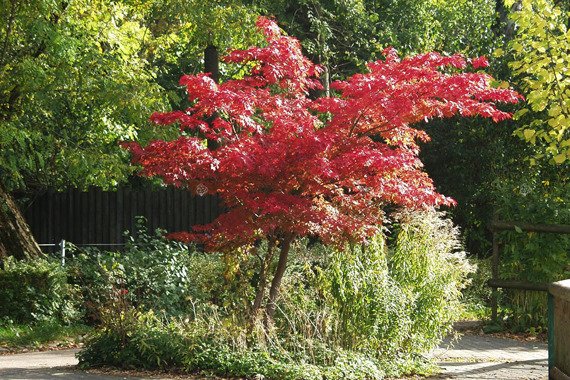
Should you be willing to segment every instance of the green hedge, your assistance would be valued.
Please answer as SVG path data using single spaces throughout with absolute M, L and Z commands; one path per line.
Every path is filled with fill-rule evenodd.
M 17 323 L 27 323 L 42 320 L 53 319 L 67 323 L 78 317 L 78 312 L 74 305 L 72 288 L 68 285 L 66 272 L 57 262 L 47 259 L 38 259 L 31 261 L 15 261 L 9 258 L 4 263 L 4 268 L 0 270 L 0 318 L 7 319 Z

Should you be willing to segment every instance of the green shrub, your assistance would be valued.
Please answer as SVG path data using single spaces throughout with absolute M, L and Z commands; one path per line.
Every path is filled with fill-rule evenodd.
M 463 291 L 463 303 L 465 311 L 462 319 L 469 320 L 486 320 L 490 318 L 491 312 L 489 306 L 492 293 L 492 289 L 488 286 L 488 282 L 491 278 L 491 258 L 479 259 L 470 256 L 470 261 L 475 263 L 477 270 L 469 275 L 469 283 Z
M 51 320 L 40 321 L 23 324 L 17 324 L 4 320 L 0 320 L 0 347 L 19 350 L 23 347 L 42 348 L 50 344 L 56 343 L 59 347 L 63 347 L 76 344 L 82 340 L 84 335 L 91 331 L 90 327 L 81 324 L 65 325 L 57 321 Z
M 568 205 L 570 198 L 570 185 L 567 172 L 562 171 L 558 168 L 537 166 L 527 173 L 510 173 L 504 178 L 498 178 L 494 184 L 495 212 L 500 220 L 524 222 L 531 224 L 570 224 L 570 209 Z M 560 234 L 528 232 L 519 231 L 503 231 L 496 234 L 500 247 L 500 260 L 499 275 L 501 279 L 524 281 L 536 283 L 548 283 L 570 278 L 570 235 Z M 511 289 L 500 290 L 499 307 L 501 325 L 515 331 L 539 331 L 547 327 L 547 298 L 545 292 L 535 292 Z
M 70 260 L 68 270 L 72 281 L 80 287 L 89 318 L 96 321 L 100 320 L 100 310 L 113 300 L 118 290 L 125 291 L 127 301 L 141 310 L 152 310 L 170 315 L 181 315 L 191 310 L 193 299 L 203 299 L 216 296 L 214 291 L 220 279 L 207 277 L 223 270 L 223 265 L 218 258 L 191 251 L 185 245 L 163 238 L 164 231 L 157 230 L 154 235 L 149 235 L 144 226 L 145 220 L 139 217 L 134 235 L 127 235 L 129 241 L 122 252 L 110 252 L 93 249 L 77 253 L 74 259 Z
M 110 365 L 156 369 L 176 368 L 191 372 L 199 371 L 224 376 L 251 377 L 259 373 L 269 379 L 381 379 L 384 375 L 397 376 L 403 373 L 429 373 L 433 368 L 423 355 L 438 344 L 461 312 L 461 291 L 472 268 L 467 261 L 459 240 L 459 232 L 440 212 L 399 214 L 388 243 L 383 236 L 377 236 L 366 244 L 337 250 L 317 244 L 307 248 L 307 241 L 297 242 L 291 252 L 290 264 L 283 282 L 273 328 L 267 329 L 257 324 L 249 325 L 243 306 L 251 301 L 256 257 L 236 254 L 233 259 L 191 254 L 185 264 L 201 274 L 190 276 L 186 284 L 192 309 L 185 314 L 171 315 L 148 312 L 148 304 L 131 302 L 130 293 L 116 292 L 112 301 L 102 311 L 102 330 L 90 340 L 80 357 L 82 365 Z
M 394 247 L 388 261 L 390 276 L 400 289 L 411 298 L 410 313 L 412 324 L 407 348 L 408 352 L 419 354 L 433 349 L 452 327 L 452 323 L 462 315 L 461 291 L 468 283 L 468 274 L 474 272 L 475 267 L 470 264 L 462 248 L 459 229 L 455 227 L 450 219 L 446 219 L 443 213 L 426 211 L 421 212 L 402 214 L 399 217 L 400 226 Z
M 22 323 L 52 319 L 65 323 L 69 323 L 79 318 L 79 312 L 77 308 L 77 295 L 75 289 L 67 283 L 67 277 L 66 272 L 57 261 L 46 259 L 36 259 L 32 261 L 16 261 L 8 257 L 4 262 L 4 268 L 0 270 L 0 318 L 5 318 L 17 323 Z
M 86 347 L 78 356 L 81 364 L 89 363 L 90 366 L 99 366 L 104 365 L 125 368 L 154 369 L 174 369 L 183 367 L 183 360 L 187 350 L 184 340 L 175 328 L 176 324 L 165 324 L 151 312 L 145 313 L 138 312 L 133 309 L 126 309 L 113 315 L 108 315 L 111 319 L 104 319 L 105 328 L 99 330 L 95 335 L 90 338 Z
M 436 347 L 462 313 L 461 290 L 468 284 L 468 275 L 474 269 L 467 260 L 462 248 L 458 229 L 440 212 L 399 213 L 391 231 L 392 238 L 386 243 L 384 236 L 377 236 L 365 245 L 349 247 L 341 251 L 322 247 L 305 250 L 302 245 L 296 247 L 289 273 L 284 280 L 284 287 L 276 319 L 283 343 L 288 350 L 303 356 L 315 357 L 316 342 L 327 347 L 362 353 L 383 362 L 382 369 L 392 375 L 414 368 L 419 371 L 432 370 L 424 358 L 425 353 Z M 324 361 L 330 363 L 330 357 Z
M 137 368 L 161 370 L 182 370 L 188 372 L 197 372 L 211 375 L 253 378 L 257 374 L 269 379 L 290 380 L 310 380 L 319 379 L 336 380 L 351 379 L 358 380 L 362 379 L 377 380 L 382 379 L 384 375 L 378 362 L 361 354 L 338 351 L 329 353 L 334 359 L 332 365 L 314 364 L 295 360 L 285 351 L 241 344 L 235 338 L 234 331 L 223 321 L 216 318 L 205 318 L 187 322 L 172 318 L 168 320 L 157 317 L 153 312 L 141 313 L 131 309 L 121 314 L 115 321 L 122 320 L 121 327 L 113 322 L 90 338 L 86 346 L 78 355 L 80 366 L 87 367 L 110 365 L 122 368 Z

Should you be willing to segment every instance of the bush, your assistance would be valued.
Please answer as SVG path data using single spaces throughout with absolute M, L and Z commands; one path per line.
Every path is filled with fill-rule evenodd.
M 290 273 L 284 281 L 284 288 L 276 322 L 284 335 L 293 342 L 288 349 L 314 356 L 314 341 L 318 340 L 328 347 L 364 353 L 382 362 L 382 368 L 393 376 L 409 367 L 421 371 L 429 369 L 423 354 L 436 347 L 462 313 L 461 291 L 468 283 L 468 274 L 474 271 L 462 249 L 459 231 L 442 213 L 428 211 L 398 214 L 387 243 L 383 236 L 377 236 L 365 245 L 349 247 L 341 251 L 321 247 L 320 254 L 297 249 Z M 292 333 L 302 336 L 291 338 Z
M 87 367 L 110 365 L 122 368 L 137 368 L 161 370 L 180 370 L 220 376 L 253 377 L 259 374 L 268 379 L 301 380 L 325 379 L 330 380 L 352 379 L 356 380 L 365 379 L 374 380 L 383 378 L 384 374 L 376 361 L 356 353 L 348 353 L 341 351 L 327 353 L 335 358 L 332 365 L 314 364 L 295 360 L 284 351 L 239 343 L 231 327 L 213 315 L 192 321 L 184 321 L 177 319 L 168 320 L 160 318 L 151 312 L 141 313 L 131 309 L 121 314 L 115 321 L 122 320 L 121 327 L 114 323 L 96 333 L 87 343 L 86 348 L 78 354 L 80 366 Z
M 517 221 L 533 224 L 570 224 L 570 209 L 568 205 L 570 198 L 570 186 L 567 173 L 563 175 L 560 170 L 549 166 L 533 168 L 531 173 L 516 173 L 506 178 L 498 179 L 494 191 L 496 195 L 496 211 L 499 218 L 509 221 Z M 499 275 L 501 279 L 524 281 L 536 283 L 548 283 L 570 278 L 570 235 L 519 231 L 503 231 L 496 234 L 500 247 L 500 260 Z M 503 326 L 515 331 L 541 331 L 547 328 L 547 295 L 543 292 L 535 292 L 510 289 L 502 289 L 499 301 L 500 320 Z
M 77 253 L 75 259 L 70 261 L 68 270 L 72 281 L 80 287 L 89 319 L 100 321 L 100 310 L 113 300 L 118 291 L 125 291 L 127 301 L 141 310 L 153 310 L 169 315 L 178 315 L 186 313 L 191 309 L 192 299 L 202 299 L 213 294 L 206 295 L 206 286 L 211 286 L 215 281 L 206 277 L 216 269 L 212 265 L 223 266 L 217 257 L 213 259 L 205 255 L 191 251 L 185 245 L 165 239 L 161 230 L 157 230 L 154 235 L 149 235 L 144 226 L 145 220 L 139 217 L 134 235 L 127 235 L 128 241 L 123 252 L 110 252 L 91 249 Z M 207 280 L 212 280 L 210 285 L 207 284 Z
M 236 254 L 232 261 L 226 258 L 224 267 L 220 258 L 209 256 L 191 255 L 186 262 L 189 268 L 208 268 L 186 283 L 192 298 L 192 310 L 185 315 L 172 316 L 150 312 L 140 302 L 137 309 L 129 299 L 131 293 L 117 292 L 114 299 L 102 313 L 102 329 L 90 341 L 80 356 L 81 365 L 110 365 L 156 369 L 180 369 L 191 372 L 198 371 L 224 376 L 251 377 L 259 373 L 269 379 L 380 379 L 386 375 L 394 376 L 412 372 L 427 373 L 433 368 L 423 355 L 437 345 L 461 312 L 461 288 L 465 286 L 467 275 L 472 269 L 461 249 L 458 230 L 440 212 L 399 214 L 387 244 L 384 236 L 378 236 L 365 245 L 336 250 L 317 244 L 307 248 L 306 241 L 298 242 L 292 251 L 289 268 L 283 282 L 273 328 L 267 329 L 258 324 L 249 325 L 244 313 L 244 299 L 251 301 L 254 275 L 250 275 L 257 258 Z M 208 290 L 214 279 L 217 285 Z M 228 284 L 222 278 L 232 279 Z
M 16 261 L 9 257 L 4 262 L 4 269 L 0 269 L 0 314 L 0 318 L 5 318 L 17 323 L 25 323 L 53 319 L 65 323 L 69 323 L 78 319 L 80 315 L 77 306 L 77 295 L 75 289 L 67 283 L 67 274 L 57 261 L 46 259 L 36 259 L 32 261 Z
M 92 328 L 80 324 L 64 325 L 57 321 L 50 319 L 51 320 L 37 321 L 32 323 L 18 324 L 5 320 L 0 320 L 0 347 L 9 350 L 20 350 L 24 347 L 28 348 L 41 349 L 49 345 L 57 344 L 58 347 L 74 346 L 78 343 L 82 341 L 84 335 L 88 333 Z
M 407 352 L 418 354 L 433 349 L 452 327 L 452 323 L 462 315 L 461 290 L 467 286 L 469 274 L 474 272 L 476 268 L 470 264 L 462 247 L 459 229 L 442 213 L 428 211 L 424 212 L 402 214 L 399 216 L 400 226 L 393 251 L 388 261 L 390 275 L 394 282 L 405 294 L 411 296 L 410 315 L 412 322 Z

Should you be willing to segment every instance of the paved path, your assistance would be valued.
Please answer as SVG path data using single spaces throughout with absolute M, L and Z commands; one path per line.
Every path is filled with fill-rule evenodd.
M 481 380 L 490 379 L 513 380 L 537 380 L 548 379 L 548 353 L 546 344 L 537 342 L 521 342 L 516 340 L 482 335 L 475 335 L 465 334 L 458 341 L 450 344 L 449 338 L 432 354 L 444 371 L 438 378 L 443 379 L 476 379 Z
M 79 350 L 62 350 L 38 352 L 27 353 L 11 355 L 0 355 L 0 379 L 13 380 L 57 379 L 72 380 L 70 379 L 85 380 L 125 379 L 127 378 L 92 374 L 84 372 L 76 371 L 74 367 L 78 362 L 74 354 Z M 136 378 L 128 378 L 132 380 Z
M 443 342 L 439 349 L 435 350 L 432 354 L 443 369 L 443 373 L 433 379 L 472 379 L 483 380 L 490 379 L 513 380 L 547 380 L 547 347 L 545 343 L 525 342 L 482 335 L 471 335 L 467 334 L 451 344 L 449 339 Z M 88 373 L 77 370 L 73 367 L 78 363 L 75 357 L 76 350 L 61 350 L 0 356 L 0 379 L 12 380 L 35 379 L 93 380 L 142 379 L 133 377 L 121 377 Z

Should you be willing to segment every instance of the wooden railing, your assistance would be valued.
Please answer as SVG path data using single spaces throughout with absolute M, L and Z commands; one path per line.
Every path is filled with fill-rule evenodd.
M 544 291 L 548 293 L 548 348 L 549 380 L 570 380 L 570 280 L 561 281 L 549 284 L 514 280 L 504 280 L 500 278 L 499 271 L 500 250 L 497 232 L 509 230 L 543 233 L 570 234 L 570 225 L 551 224 L 547 225 L 516 222 L 494 221 L 490 226 L 493 236 L 493 248 L 491 268 L 492 272 L 492 278 L 487 284 L 493 288 L 492 301 L 492 319 L 497 320 L 498 296 L 497 289 L 501 288 L 534 291 Z
M 493 288 L 491 301 L 492 317 L 493 321 L 497 319 L 498 301 L 498 288 L 509 289 L 514 289 L 532 291 L 548 291 L 548 283 L 539 283 L 527 281 L 511 280 L 507 280 L 501 279 L 499 272 L 500 260 L 500 255 L 499 242 L 497 233 L 501 231 L 509 231 L 507 230 L 530 232 L 564 234 L 570 234 L 570 225 L 548 224 L 531 224 L 522 222 L 502 221 L 494 221 L 489 225 L 492 232 L 492 257 L 491 266 L 492 278 L 488 281 L 488 285 Z

